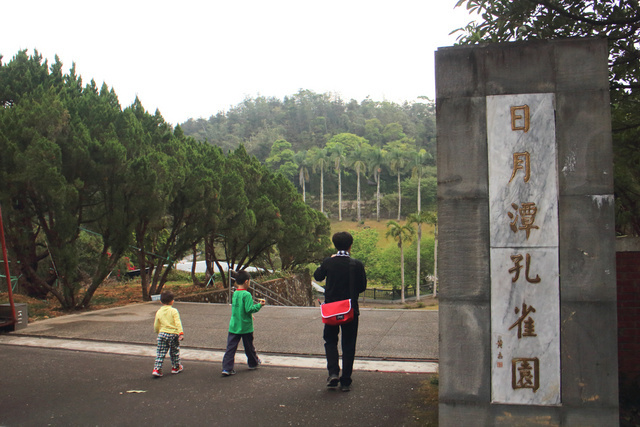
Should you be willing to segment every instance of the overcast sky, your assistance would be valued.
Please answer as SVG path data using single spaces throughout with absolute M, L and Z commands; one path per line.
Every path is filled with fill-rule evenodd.
M 434 52 L 440 47 L 453 45 L 457 37 L 449 32 L 466 25 L 471 19 L 464 8 L 453 8 L 457 0 L 322 0 L 184 0 L 180 2 L 160 0 L 97 1 L 77 0 L 5 0 L 0 3 L 0 53 L 7 64 L 20 49 L 37 50 L 51 62 L 57 53 L 64 65 L 63 70 L 66 74 L 74 62 L 85 84 L 94 79 L 100 87 L 104 82 L 115 90 L 123 108 L 130 105 L 137 95 L 145 108 L 152 113 L 159 109 L 166 121 L 175 125 L 191 118 L 207 118 L 240 103 L 245 97 L 274 96 L 281 99 L 304 88 L 318 93 L 333 92 L 346 101 L 354 99 L 360 102 L 368 96 L 375 101 L 414 101 L 419 96 L 435 97 L 434 68 Z

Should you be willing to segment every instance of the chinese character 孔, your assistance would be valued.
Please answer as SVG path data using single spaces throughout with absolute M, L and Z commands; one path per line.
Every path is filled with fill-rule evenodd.
M 512 255 L 511 259 L 514 263 L 514 267 L 508 270 L 510 274 L 511 273 L 516 273 L 512 279 L 512 283 L 515 283 L 519 278 L 520 271 L 523 267 L 520 264 L 524 256 L 517 254 L 519 255 Z M 530 265 L 531 257 L 527 252 L 526 256 L 526 260 L 525 275 L 526 280 L 530 283 L 539 283 L 541 280 L 537 274 L 535 278 L 529 278 Z

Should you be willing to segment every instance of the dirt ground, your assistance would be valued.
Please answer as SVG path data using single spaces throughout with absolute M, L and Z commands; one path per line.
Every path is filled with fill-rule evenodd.
M 132 282 L 126 283 L 121 283 L 113 281 L 101 286 L 97 289 L 91 301 L 91 305 L 88 309 L 69 312 L 62 310 L 59 301 L 50 294 L 46 299 L 38 299 L 19 294 L 13 294 L 14 303 L 24 303 L 28 304 L 29 322 L 50 318 L 62 316 L 68 314 L 86 311 L 90 311 L 144 302 L 142 295 L 142 290 L 139 283 Z M 197 287 L 190 284 L 171 283 L 164 286 L 164 290 L 171 290 L 177 296 L 182 296 L 198 292 L 202 292 L 202 288 Z M 0 293 L 0 303 L 8 303 L 8 293 Z

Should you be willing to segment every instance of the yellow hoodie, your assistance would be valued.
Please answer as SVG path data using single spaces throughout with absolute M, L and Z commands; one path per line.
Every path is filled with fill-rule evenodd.
M 163 305 L 157 312 L 155 318 L 154 327 L 155 333 L 163 332 L 173 334 L 183 334 L 183 330 L 178 310 L 169 305 Z

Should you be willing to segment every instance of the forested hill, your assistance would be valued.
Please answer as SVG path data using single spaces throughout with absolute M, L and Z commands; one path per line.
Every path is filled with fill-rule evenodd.
M 371 145 L 380 147 L 389 142 L 402 140 L 414 142 L 418 150 L 423 148 L 435 157 L 435 107 L 433 101 L 426 99 L 422 102 L 405 103 L 401 105 L 391 102 L 366 99 L 359 103 L 355 99 L 346 102 L 338 96 L 328 93 L 320 94 L 307 90 L 302 90 L 282 100 L 272 97 L 248 98 L 228 111 L 219 113 L 207 119 L 190 119 L 180 125 L 185 134 L 220 147 L 226 152 L 243 143 L 248 153 L 263 161 L 268 157 L 274 141 L 283 139 L 291 143 L 293 151 L 297 152 L 316 147 L 323 147 L 332 136 L 342 133 L 350 133 L 366 138 Z

